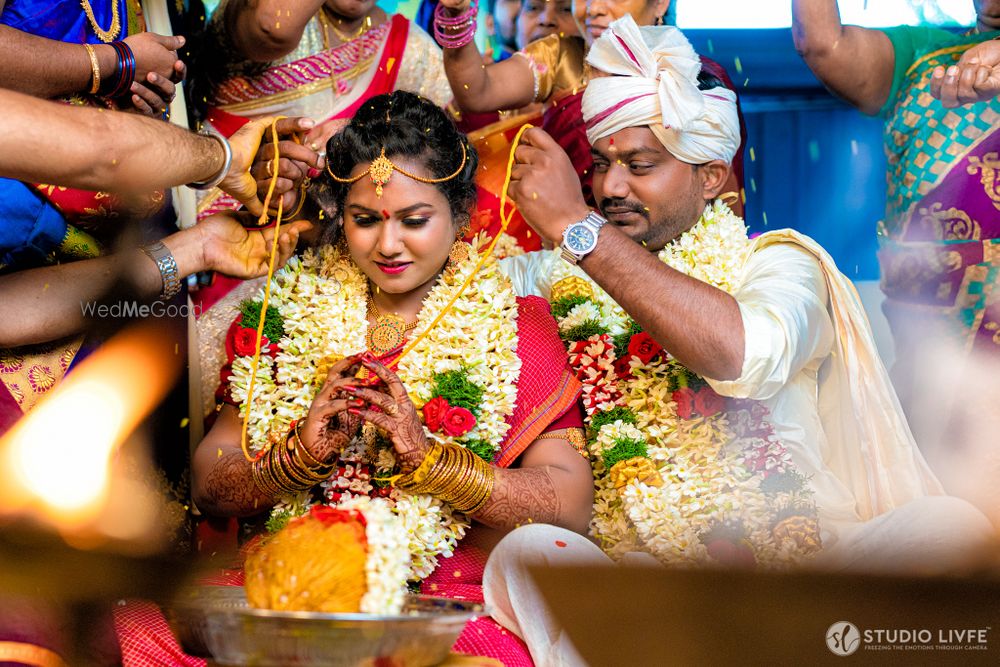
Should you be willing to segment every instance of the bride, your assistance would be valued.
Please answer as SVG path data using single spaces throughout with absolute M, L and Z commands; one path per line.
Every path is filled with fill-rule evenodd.
M 268 512 L 270 529 L 318 504 L 340 505 L 361 496 L 386 497 L 409 534 L 409 580 L 420 582 L 423 593 L 481 599 L 482 568 L 491 547 L 505 532 L 527 523 L 548 523 L 585 533 L 591 513 L 593 482 L 583 443 L 579 389 L 546 302 L 536 297 L 519 298 L 492 260 L 481 264 L 479 250 L 459 241 L 475 200 L 476 154 L 443 111 L 422 97 L 399 91 L 371 99 L 329 144 L 330 166 L 325 180 L 343 231 L 341 244 L 316 246 L 275 274 L 266 311 L 259 298 L 244 303 L 227 336 L 219 417 L 195 452 L 192 469 L 194 500 L 203 513 L 246 517 Z M 469 625 L 454 650 L 501 658 L 508 664 L 531 664 L 522 643 L 488 619 Z M 255 336 L 260 317 L 265 317 L 260 357 L 255 364 Z M 243 417 L 247 419 L 247 457 L 240 446 Z

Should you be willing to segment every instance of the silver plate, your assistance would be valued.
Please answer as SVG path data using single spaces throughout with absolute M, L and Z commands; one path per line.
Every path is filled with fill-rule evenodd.
M 391 664 L 395 667 L 421 667 L 442 663 L 467 622 L 484 613 L 481 605 L 462 601 L 422 596 L 410 596 L 402 613 L 393 617 L 364 614 L 336 614 L 309 612 L 283 612 L 249 608 L 242 586 L 202 586 L 185 593 L 170 606 L 167 615 L 187 652 L 213 658 L 218 664 L 269 667 L 301 666 L 348 667 Z

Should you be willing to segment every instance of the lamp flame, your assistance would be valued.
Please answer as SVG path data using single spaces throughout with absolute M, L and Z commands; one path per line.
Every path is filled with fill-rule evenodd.
M 4 463 L 0 476 L 0 515 L 32 518 L 55 527 L 67 537 L 77 532 L 89 542 L 96 536 L 103 516 L 127 499 L 113 498 L 116 487 L 113 471 L 117 450 L 170 389 L 180 369 L 180 360 L 169 332 L 143 322 L 115 336 L 84 361 L 31 412 L 24 417 L 0 441 L 0 460 Z

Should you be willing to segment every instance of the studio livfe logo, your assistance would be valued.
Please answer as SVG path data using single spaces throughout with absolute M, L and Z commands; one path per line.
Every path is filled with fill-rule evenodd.
M 855 625 L 849 622 L 843 621 L 838 621 L 830 626 L 826 633 L 826 643 L 830 651 L 836 655 L 841 656 L 847 656 L 853 654 L 858 648 L 861 642 L 861 633 Z

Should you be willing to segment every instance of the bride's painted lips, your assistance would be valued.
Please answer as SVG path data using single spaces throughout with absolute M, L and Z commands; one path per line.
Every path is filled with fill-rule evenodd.
M 407 269 L 412 264 L 411 262 L 401 263 L 394 263 L 392 264 L 375 262 L 379 269 L 388 274 L 393 275 L 401 273 Z

